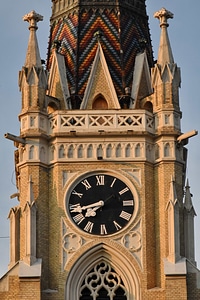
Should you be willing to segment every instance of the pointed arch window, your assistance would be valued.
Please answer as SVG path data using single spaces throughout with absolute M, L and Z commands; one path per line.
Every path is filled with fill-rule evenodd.
M 59 149 L 59 158 L 64 158 L 65 156 L 64 145 L 61 145 Z
M 118 144 L 116 150 L 116 157 L 121 157 L 121 156 L 122 152 L 121 154 L 122 150 L 121 144 Z
M 164 157 L 169 157 L 171 154 L 170 144 L 168 143 L 166 143 L 164 147 Z
M 131 155 L 131 146 L 132 145 L 128 144 L 125 149 L 125 155 L 126 157 L 130 157 Z
M 65 300 L 73 299 L 80 300 L 141 300 L 141 291 L 139 278 L 134 266 L 127 258 L 126 254 L 122 251 L 117 252 L 115 247 L 111 247 L 103 244 L 98 244 L 85 252 L 73 266 L 66 281 L 65 292 Z
M 78 148 L 78 158 L 83 158 L 83 145 L 81 144 Z
M 29 152 L 29 159 L 34 159 L 34 146 L 31 146 Z
M 90 144 L 87 149 L 87 156 L 88 158 L 92 158 L 93 156 L 93 148 L 92 144 Z
M 140 157 L 141 155 L 141 148 L 140 144 L 137 144 L 135 148 L 135 157 Z
M 73 145 L 70 145 L 68 149 L 68 150 L 67 154 L 68 158 L 73 158 L 74 154 L 74 150 Z
M 43 147 L 41 147 L 40 152 L 40 160 L 44 162 L 46 157 L 46 155 L 45 148 Z
M 106 157 L 109 158 L 112 156 L 112 146 L 113 145 L 109 144 L 106 149 Z
M 100 144 L 97 149 L 97 156 L 98 158 L 102 158 L 103 156 L 103 148 L 101 144 Z

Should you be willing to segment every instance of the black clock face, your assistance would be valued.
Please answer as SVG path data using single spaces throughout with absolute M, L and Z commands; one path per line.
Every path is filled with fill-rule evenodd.
M 134 200 L 133 195 L 130 189 L 123 181 L 116 177 L 106 174 L 95 174 L 86 177 L 78 182 L 71 192 L 67 201 L 67 210 L 74 224 L 87 233 L 102 236 L 112 234 L 117 232 L 125 227 L 132 217 L 134 210 Z

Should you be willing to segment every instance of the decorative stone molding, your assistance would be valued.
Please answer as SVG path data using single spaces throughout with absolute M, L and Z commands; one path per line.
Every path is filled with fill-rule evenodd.
M 75 254 L 77 250 L 79 250 L 84 243 L 84 242 L 83 238 L 72 230 L 67 224 L 63 218 L 62 221 L 62 225 L 61 223 L 62 229 L 62 266 L 64 270 L 67 263 L 73 255 L 74 254 Z
M 129 250 L 136 259 L 139 264 L 139 265 L 142 269 L 143 264 L 142 261 L 142 236 L 141 219 L 132 229 L 125 234 L 123 236 L 120 241 L 123 246 Z

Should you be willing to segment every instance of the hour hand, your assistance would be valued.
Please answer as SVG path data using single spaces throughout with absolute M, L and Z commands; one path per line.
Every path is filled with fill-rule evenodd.
M 105 204 L 104 203 L 101 199 L 100 201 L 90 204 L 86 206 L 84 206 L 83 205 L 82 210 L 86 210 L 87 209 L 88 210 L 90 208 L 96 208 L 97 206 L 97 209 Z
M 97 206 L 97 209 L 105 204 L 104 203 L 101 199 L 100 201 L 84 206 L 81 207 L 80 204 L 72 205 L 71 208 L 71 212 L 74 212 L 72 213 L 76 212 L 80 213 L 84 210 L 87 210 L 91 208 L 96 208 Z

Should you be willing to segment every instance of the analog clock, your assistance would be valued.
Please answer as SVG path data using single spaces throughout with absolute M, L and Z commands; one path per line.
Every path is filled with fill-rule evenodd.
M 134 198 L 130 188 L 125 182 L 115 176 L 101 173 L 99 174 L 93 174 L 81 179 L 72 189 L 69 196 L 66 200 L 67 211 L 73 223 L 86 233 L 103 236 L 106 235 L 113 234 L 124 228 L 132 218 L 134 210 Z

